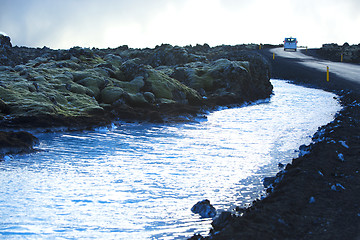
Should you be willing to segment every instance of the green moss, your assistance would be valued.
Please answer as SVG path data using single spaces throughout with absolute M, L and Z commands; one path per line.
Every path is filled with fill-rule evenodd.
M 55 100 L 57 104 L 64 105 L 66 105 L 68 102 L 65 96 L 59 93 L 51 96 L 55 99 Z
M 80 115 L 87 115 L 83 113 L 87 113 L 90 112 L 96 109 L 102 109 L 98 104 L 96 100 L 86 95 L 76 94 L 74 94 L 70 96 L 65 97 L 68 102 L 68 107 L 66 110 L 65 114 L 68 115 L 75 115 L 73 116 Z
M 157 101 L 162 104 L 171 104 L 176 103 L 176 101 L 164 98 L 159 98 Z
M 88 58 L 83 55 L 82 54 L 79 58 L 83 64 L 85 63 L 90 65 L 94 65 L 92 66 L 99 64 L 106 63 L 102 58 L 98 57 L 92 58 Z
M 173 98 L 172 91 L 175 87 L 174 80 L 163 73 L 158 71 L 152 70 L 153 71 L 149 71 L 149 77 L 147 78 L 147 82 L 151 83 L 152 88 L 152 92 L 155 94 L 156 98 L 164 98 L 171 99 Z
M 10 113 L 13 117 L 20 116 L 32 116 L 44 114 L 51 114 L 56 115 L 60 114 L 66 116 L 80 116 L 102 110 L 95 99 L 93 98 L 94 94 L 90 89 L 72 81 L 72 76 L 65 69 L 54 69 L 50 70 L 42 69 L 31 70 L 31 74 L 36 77 L 30 81 L 21 77 L 16 73 L 12 72 L 0 73 L 0 94 L 1 98 L 8 107 Z
M 175 79 L 172 78 L 168 76 L 165 73 L 150 69 L 148 71 L 149 77 L 145 80 L 150 83 L 152 87 L 152 91 L 156 97 L 157 98 L 167 98 L 165 99 L 175 100 L 173 94 L 174 91 L 179 91 L 184 93 L 187 99 L 192 99 L 197 98 L 199 99 L 200 97 L 197 91 L 193 89 L 186 86 Z
M 101 91 L 101 90 L 105 85 L 105 79 L 100 77 L 95 76 L 91 77 L 87 77 L 83 79 L 76 82 L 90 89 L 93 93 L 95 97 L 98 97 Z
M 86 94 L 86 87 L 85 87 L 81 85 L 76 83 L 72 83 L 70 86 L 70 91 L 73 93 L 82 94 Z
M 145 79 L 141 76 L 139 76 L 129 82 L 118 81 L 114 81 L 114 83 L 117 87 L 118 86 L 124 90 L 129 93 L 135 94 L 139 92 L 141 88 L 145 85 L 144 80 Z
M 147 102 L 143 94 L 139 93 L 135 94 L 128 93 L 127 96 L 127 101 L 132 105 L 137 106 L 141 106 L 142 104 L 146 104 Z
M 78 71 L 72 72 L 73 77 L 75 82 L 79 81 L 80 80 L 86 78 L 91 77 L 95 74 L 93 73 L 92 72 L 87 70 L 88 71 Z
M 123 89 L 119 87 L 111 86 L 105 88 L 101 91 L 100 95 L 102 102 L 107 104 L 111 104 L 113 103 L 122 97 L 123 97 L 124 93 L 125 93 Z
M 199 76 L 200 75 L 193 75 L 191 79 L 190 80 L 190 86 L 195 89 L 201 89 L 201 88 L 207 91 L 213 88 L 214 79 L 213 78 L 209 72 L 208 72 L 204 74 Z

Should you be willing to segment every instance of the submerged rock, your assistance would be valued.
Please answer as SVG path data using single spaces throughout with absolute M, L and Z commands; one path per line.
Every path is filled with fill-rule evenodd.
M 198 214 L 202 217 L 207 218 L 211 218 L 216 216 L 216 209 L 211 205 L 209 200 L 205 199 L 207 200 L 200 201 L 194 205 L 191 209 L 192 212 Z

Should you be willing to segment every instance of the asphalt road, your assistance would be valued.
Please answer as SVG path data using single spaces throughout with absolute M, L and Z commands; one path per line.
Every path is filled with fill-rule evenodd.
M 271 63 L 272 68 L 271 73 L 272 78 L 286 79 L 312 86 L 322 88 L 328 90 L 351 90 L 360 93 L 360 64 L 354 64 L 338 62 L 332 62 L 309 55 L 315 51 L 309 50 L 308 52 L 304 49 L 300 49 L 297 51 L 284 51 L 283 48 L 275 48 L 271 49 L 259 50 Z M 326 76 L 327 66 L 329 67 L 330 75 L 330 81 L 326 82 Z M 273 53 L 275 53 L 275 59 L 273 59 Z

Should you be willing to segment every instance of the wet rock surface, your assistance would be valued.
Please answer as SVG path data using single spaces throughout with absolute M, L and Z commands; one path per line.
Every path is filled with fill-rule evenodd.
M 211 218 L 216 216 L 216 209 L 211 205 L 209 200 L 205 199 L 207 200 L 203 200 L 195 204 L 191 209 L 192 212 L 196 214 L 198 214 L 202 217 L 207 218 Z
M 11 131 L 9 132 L 0 131 L 0 161 L 3 160 L 4 156 L 9 154 L 28 153 L 32 151 L 33 150 L 33 146 L 38 143 L 38 139 L 30 133 L 22 131 L 16 132 Z

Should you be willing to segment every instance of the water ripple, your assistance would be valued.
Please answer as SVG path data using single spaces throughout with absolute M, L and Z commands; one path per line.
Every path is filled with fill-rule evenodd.
M 295 86 L 279 80 L 272 80 L 275 94 L 270 100 L 240 108 L 229 109 L 225 108 L 208 114 L 207 120 L 194 123 L 160 125 L 156 124 L 122 124 L 116 129 L 100 129 L 89 132 L 49 133 L 39 135 L 41 152 L 23 156 L 16 156 L 10 161 L 0 163 L 0 182 L 1 186 L 0 199 L 0 236 L 5 239 L 21 238 L 26 239 L 58 238 L 73 239 L 171 239 L 182 238 L 197 233 L 206 234 L 210 228 L 211 219 L 201 218 L 189 211 L 193 204 L 207 197 L 220 212 L 236 205 L 245 206 L 262 194 L 262 177 L 276 174 L 278 162 L 286 163 L 296 156 L 295 150 L 302 144 L 310 142 L 310 138 L 318 127 L 329 122 L 340 108 L 332 93 Z

